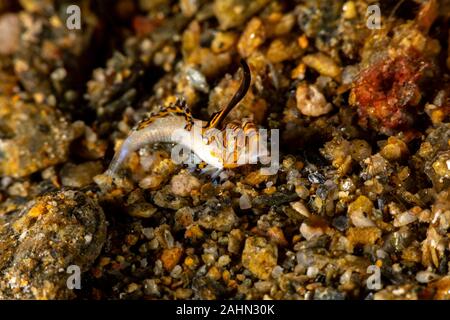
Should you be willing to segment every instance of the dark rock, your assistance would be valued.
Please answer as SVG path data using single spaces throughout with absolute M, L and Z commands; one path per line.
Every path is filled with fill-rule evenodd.
M 78 191 L 62 191 L 43 196 L 28 203 L 19 213 L 0 218 L 0 271 L 2 275 L 0 282 L 0 299 L 66 299 L 75 297 L 75 292 L 67 287 L 68 279 L 74 272 L 68 273 L 69 266 L 77 266 L 81 272 L 86 272 L 99 254 L 106 237 L 106 225 L 103 211 L 93 199 Z

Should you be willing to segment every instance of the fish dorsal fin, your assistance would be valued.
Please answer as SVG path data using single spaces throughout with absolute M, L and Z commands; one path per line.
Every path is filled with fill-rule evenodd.
M 244 59 L 241 59 L 241 65 L 243 72 L 243 78 L 240 86 L 238 90 L 234 95 L 226 107 L 224 107 L 221 111 L 214 113 L 208 122 L 205 128 L 208 129 L 216 128 L 220 129 L 221 125 L 223 121 L 230 112 L 245 96 L 250 86 L 251 80 L 251 74 L 248 65 Z
M 184 99 L 180 98 L 176 98 L 178 99 L 173 103 L 171 103 L 167 106 L 161 107 L 159 111 L 155 113 L 151 113 L 141 121 L 138 124 L 136 128 L 137 131 L 147 127 L 157 119 L 164 118 L 170 116 L 181 116 L 185 118 L 186 122 L 186 129 L 190 130 L 193 124 L 193 118 L 191 112 Z
M 171 115 L 174 115 L 187 114 L 191 115 L 191 112 L 186 102 L 183 98 L 177 98 L 175 102 L 171 103 L 167 106 L 161 108 L 160 112 L 165 112 Z

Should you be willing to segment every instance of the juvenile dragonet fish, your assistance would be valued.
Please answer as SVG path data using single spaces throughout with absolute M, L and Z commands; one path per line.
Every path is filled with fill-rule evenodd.
M 114 156 L 106 173 L 112 176 L 116 175 L 121 166 L 130 154 L 149 144 L 158 143 L 171 143 L 194 153 L 196 157 L 202 161 L 201 165 L 205 168 L 219 172 L 223 169 L 231 168 L 250 163 L 256 163 L 259 157 L 266 157 L 268 153 L 265 143 L 261 138 L 259 132 L 253 123 L 249 121 L 233 121 L 222 127 L 221 124 L 229 112 L 245 95 L 250 85 L 250 72 L 246 63 L 242 59 L 243 75 L 243 80 L 239 89 L 225 108 L 213 115 L 209 121 L 194 119 L 184 101 L 180 100 L 143 120 L 134 127 Z

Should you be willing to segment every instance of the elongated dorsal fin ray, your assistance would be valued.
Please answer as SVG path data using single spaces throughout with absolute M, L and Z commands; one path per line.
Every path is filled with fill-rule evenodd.
M 251 81 L 251 75 L 249 67 L 245 60 L 241 59 L 240 63 L 243 71 L 243 78 L 240 86 L 238 90 L 234 95 L 226 107 L 221 110 L 221 111 L 214 113 L 208 122 L 205 128 L 207 129 L 216 128 L 220 129 L 221 125 L 223 121 L 230 112 L 245 96 L 249 89 Z

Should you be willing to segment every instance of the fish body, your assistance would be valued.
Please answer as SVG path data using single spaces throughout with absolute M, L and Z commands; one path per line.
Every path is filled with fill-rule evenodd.
M 205 121 L 194 119 L 186 106 L 172 105 L 140 122 L 130 133 L 114 156 L 107 171 L 111 175 L 115 176 L 129 155 L 147 145 L 158 143 L 171 143 L 191 151 L 208 166 L 218 170 L 233 168 L 246 163 L 256 163 L 259 156 L 267 154 L 267 149 L 260 147 L 260 138 L 256 127 L 249 121 L 238 122 L 234 121 L 229 123 L 221 130 L 207 127 L 208 123 Z
M 172 150 L 172 160 L 178 157 L 177 151 L 181 148 L 191 151 L 202 161 L 203 171 L 208 172 L 212 168 L 216 170 L 215 175 L 223 169 L 230 169 L 246 164 L 256 164 L 259 158 L 269 156 L 265 139 L 261 139 L 260 133 L 252 122 L 246 120 L 228 122 L 222 129 L 222 123 L 231 110 L 244 98 L 251 84 L 251 75 L 249 67 L 244 60 L 240 60 L 243 72 L 243 80 L 238 90 L 225 108 L 214 114 L 208 122 L 194 119 L 184 101 L 180 100 L 143 120 L 133 129 L 113 158 L 107 171 L 108 175 L 116 175 L 121 166 L 130 154 L 149 144 L 160 143 L 172 143 L 176 145 Z

